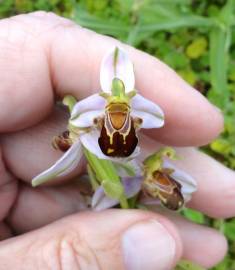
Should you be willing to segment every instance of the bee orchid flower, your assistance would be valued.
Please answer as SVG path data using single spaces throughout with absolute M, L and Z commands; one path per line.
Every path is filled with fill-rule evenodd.
M 163 163 L 162 168 L 158 170 L 153 174 L 152 178 L 145 179 L 142 183 L 143 197 L 142 195 L 141 202 L 145 205 L 155 205 L 161 203 L 167 208 L 171 210 L 177 210 L 183 207 L 185 203 L 190 201 L 193 193 L 197 190 L 197 184 L 193 177 L 183 171 L 179 169 L 167 160 L 164 160 Z
M 126 159 L 130 160 L 137 156 L 139 152 L 137 132 L 142 128 L 146 129 L 159 128 L 164 125 L 164 114 L 161 108 L 151 101 L 138 94 L 134 88 L 135 82 L 133 65 L 129 58 L 127 53 L 121 48 L 115 47 L 102 59 L 100 74 L 100 82 L 102 91 L 78 102 L 70 107 L 71 114 L 66 135 L 57 136 L 53 143 L 58 148 L 67 152 L 53 166 L 33 179 L 31 184 L 34 186 L 67 174 L 71 172 L 79 163 L 82 157 L 82 146 L 101 159 L 121 160 Z
M 184 204 L 191 200 L 192 195 L 197 189 L 197 183 L 189 174 L 179 169 L 168 160 L 164 155 L 170 153 L 172 158 L 173 149 L 169 151 L 169 148 L 165 148 L 160 151 L 152 155 L 144 161 L 144 165 L 141 174 L 138 168 L 138 175 L 131 177 L 123 176 L 122 181 L 127 199 L 137 195 L 137 203 L 145 206 L 162 204 L 167 208 L 171 210 L 177 210 L 183 207 Z M 112 207 L 118 204 L 118 201 L 107 196 L 103 188 L 99 187 L 95 192 L 92 198 L 92 208 L 97 211 Z
M 144 172 L 144 179 L 142 183 L 142 190 L 144 194 L 147 199 L 145 202 L 150 202 L 154 203 L 154 199 L 158 199 L 164 206 L 171 210 L 177 210 L 183 207 L 184 203 L 190 200 L 193 192 L 197 191 L 197 184 L 195 180 L 188 174 L 184 171 L 180 170 L 169 161 L 169 159 L 177 159 L 176 153 L 171 147 L 166 147 L 161 149 L 157 152 L 151 155 L 145 159 L 143 163 L 144 165 L 143 174 Z
M 75 105 L 71 115 L 70 125 L 78 130 L 87 129 L 88 132 L 84 132 L 80 135 L 80 139 L 83 145 L 91 152 L 102 159 L 113 158 L 132 158 L 139 152 L 137 132 L 141 128 L 147 129 L 156 128 L 161 128 L 164 124 L 164 115 L 162 110 L 158 105 L 138 94 L 134 88 L 135 83 L 133 66 L 126 52 L 122 49 L 117 47 L 105 56 L 101 64 L 100 81 L 102 92 L 91 96 L 79 102 Z

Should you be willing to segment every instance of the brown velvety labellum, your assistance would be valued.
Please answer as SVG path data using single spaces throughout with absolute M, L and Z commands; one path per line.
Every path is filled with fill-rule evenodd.
M 169 175 L 163 172 L 157 171 L 153 173 L 153 177 L 150 181 L 150 179 L 144 181 L 143 185 L 143 189 L 149 196 L 154 197 L 158 197 L 163 205 L 167 207 L 168 209 L 172 210 L 176 210 L 180 209 L 183 205 L 184 204 L 184 200 L 183 196 L 181 192 L 181 184 L 176 181 Z
M 103 153 L 108 156 L 115 157 L 127 157 L 131 155 L 134 151 L 138 143 L 138 138 L 137 138 L 135 130 L 133 121 L 131 121 L 131 126 L 129 132 L 123 136 L 118 130 L 116 131 L 112 134 L 112 139 L 111 139 L 106 130 L 105 126 L 102 127 L 100 137 L 98 140 L 99 145 Z
M 162 173 L 160 172 L 156 178 L 156 181 L 161 185 L 165 187 L 165 191 L 164 189 L 159 190 L 159 197 L 162 203 L 169 209 L 173 210 L 177 210 L 182 207 L 184 203 L 184 199 L 181 192 L 181 185 L 177 182 L 170 176 L 164 173 Z M 171 190 L 170 192 L 168 191 Z
M 101 130 L 100 136 L 98 140 L 99 145 L 103 153 L 108 156 L 115 157 L 127 157 L 131 155 L 134 151 L 138 143 L 138 139 L 136 135 L 135 125 L 133 120 L 130 115 L 130 108 L 128 104 L 124 103 L 111 103 L 107 105 L 104 119 Z
M 172 194 L 164 193 L 163 192 L 159 192 L 159 197 L 161 200 L 162 204 L 166 206 L 168 209 L 172 210 L 176 210 L 180 209 L 183 205 L 184 204 L 184 200 L 182 195 L 180 191 L 179 190 L 174 188 Z

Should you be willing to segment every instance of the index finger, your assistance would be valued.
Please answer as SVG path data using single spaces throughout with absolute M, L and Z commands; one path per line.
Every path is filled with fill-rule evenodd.
M 82 28 L 68 20 L 46 12 L 37 12 L 32 14 L 16 16 L 10 19 L 2 20 L 0 24 L 0 46 L 2 54 L 0 58 L 0 102 L 2 106 L 0 114 L 0 132 L 9 131 L 21 129 L 36 123 L 49 114 L 52 107 L 55 93 L 61 97 L 67 94 L 72 94 L 80 99 L 100 90 L 99 71 L 101 60 L 107 50 L 115 44 L 120 44 L 117 40 L 103 36 Z M 146 97 L 157 103 L 163 108 L 166 118 L 166 123 L 165 127 L 150 134 L 165 144 L 180 145 L 199 145 L 207 143 L 221 131 L 223 124 L 221 113 L 201 95 L 186 83 L 171 69 L 154 57 L 122 44 L 128 52 L 135 66 L 136 88 Z

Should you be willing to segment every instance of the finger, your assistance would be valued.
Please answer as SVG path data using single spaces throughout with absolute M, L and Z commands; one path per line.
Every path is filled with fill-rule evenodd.
M 10 228 L 3 222 L 0 222 L 0 241 L 4 240 L 11 237 L 12 235 Z
M 20 234 L 39 228 L 68 215 L 82 211 L 87 210 L 91 201 L 86 196 L 87 192 L 91 192 L 89 187 L 85 187 L 88 183 L 86 178 L 86 184 L 80 180 L 72 181 L 68 184 L 55 187 L 41 187 L 33 188 L 21 183 L 17 199 L 13 207 L 7 218 L 8 223 L 15 233 Z
M 227 168 L 220 163 L 215 160 L 207 155 L 195 149 L 189 148 L 187 149 L 178 149 L 178 153 L 187 157 L 188 158 L 184 160 L 175 162 L 179 167 L 183 167 L 195 178 L 198 183 L 198 189 L 189 205 L 194 208 L 200 210 L 206 214 L 213 217 L 222 218 L 227 218 L 235 215 L 235 174 L 232 170 Z
M 57 107 L 49 117 L 44 121 L 30 129 L 28 129 L 14 133 L 5 134 L 1 136 L 1 141 L 3 149 L 3 153 L 6 164 L 10 171 L 19 178 L 30 183 L 32 178 L 43 171 L 47 169 L 55 163 L 64 153 L 59 150 L 55 150 L 52 146 L 52 141 L 53 137 L 65 131 L 67 127 L 67 115 L 61 107 Z M 62 178 L 60 178 L 52 183 L 61 183 L 65 180 L 80 174 L 84 166 L 84 162 L 81 162 L 76 170 Z M 16 161 L 15 156 L 16 154 L 19 160 Z
M 0 21 L 0 47 L 5 56 L 0 59 L 0 72 L 1 87 L 0 103 L 3 104 L 0 115 L 0 131 L 18 130 L 33 124 L 44 118 L 51 111 L 53 100 L 53 88 L 61 97 L 67 94 L 72 94 L 79 98 L 83 98 L 100 89 L 99 80 L 99 71 L 101 59 L 110 47 L 121 43 L 110 38 L 102 36 L 75 25 L 70 21 L 48 13 L 41 12 L 23 15 Z M 176 73 L 160 61 L 148 55 L 123 44 L 120 44 L 128 51 L 135 65 L 137 87 L 143 95 L 157 103 L 165 110 L 166 120 L 165 127 L 151 134 L 163 142 L 178 145 L 194 145 L 205 144 L 213 138 L 221 131 L 223 124 L 222 115 L 198 92 L 193 89 L 175 74 Z M 17 108 L 18 114 L 11 113 Z M 10 95 L 15 99 L 6 99 Z M 143 62 L 145 67 L 143 74 Z M 9 43 L 9 32 L 11 36 Z M 13 86 L 17 85 L 17 89 Z M 7 117 L 8 121 L 4 121 Z
M 8 219 L 8 223 L 15 233 L 24 233 L 34 229 L 36 229 L 70 214 L 86 209 L 87 206 L 85 201 L 79 193 L 80 188 L 77 183 L 71 183 L 61 187 L 46 187 L 34 189 L 23 185 L 18 196 L 18 199 L 10 216 Z M 183 245 L 183 257 L 186 259 L 191 260 L 207 268 L 211 267 L 219 262 L 224 256 L 227 249 L 227 245 L 225 237 L 216 231 L 207 227 L 195 224 L 184 219 L 176 214 L 169 211 L 165 211 L 161 208 L 153 208 L 155 207 L 149 209 L 168 217 L 176 225 L 181 237 Z M 32 209 L 37 209 L 37 211 L 32 211 Z M 210 245 L 212 241 L 214 245 Z M 204 255 L 208 253 L 208 257 Z
M 212 217 L 223 218 L 231 217 L 235 215 L 235 173 L 218 162 L 214 159 L 194 148 L 175 148 L 181 159 L 172 162 L 180 169 L 185 171 L 195 178 L 198 184 L 198 189 L 193 195 L 192 199 L 189 204 L 189 206 L 202 212 Z M 145 138 L 144 145 L 145 146 L 143 155 L 152 152 L 160 146 L 157 146 L 155 141 Z
M 2 152 L 0 149 L 0 224 L 2 224 L 1 221 L 6 217 L 10 210 L 16 198 L 17 194 L 17 181 L 14 176 L 9 173 L 4 163 L 4 161 L 2 156 Z M 0 239 L 1 237 L 1 230 L 2 226 L 1 225 L 0 232 Z
M 88 212 L 69 217 L 36 231 L 5 241 L 0 244 L 0 250 L 1 266 L 5 269 L 14 269 L 20 265 L 24 265 L 24 269 L 33 269 L 36 264 L 40 270 L 48 268 L 55 269 L 59 268 L 66 269 L 79 269 L 83 270 L 90 269 L 136 269 L 156 269 L 156 265 L 159 270 L 172 268 L 181 255 L 181 243 L 177 233 L 173 226 L 168 220 L 163 217 L 145 212 L 139 211 L 129 211 L 114 210 L 106 212 L 94 213 Z
M 187 220 L 175 213 L 171 211 L 164 209 L 161 207 L 151 207 L 150 209 L 159 213 L 165 216 L 171 220 L 176 226 L 178 230 L 183 243 L 183 258 L 195 262 L 200 265 L 208 269 L 216 265 L 223 259 L 226 254 L 227 250 L 227 241 L 224 235 L 223 235 L 214 229 L 208 227 L 193 223 Z

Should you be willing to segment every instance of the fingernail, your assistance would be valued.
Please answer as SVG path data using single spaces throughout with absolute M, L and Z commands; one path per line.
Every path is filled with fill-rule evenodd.
M 176 248 L 176 244 L 174 239 L 165 228 L 164 226 L 155 220 L 151 220 L 151 221 L 140 223 L 133 226 L 128 229 L 124 234 L 122 240 L 122 247 L 124 259 L 125 266 L 127 270 L 144 270 L 142 269 L 151 270 L 166 270 L 171 268 L 175 257 Z

